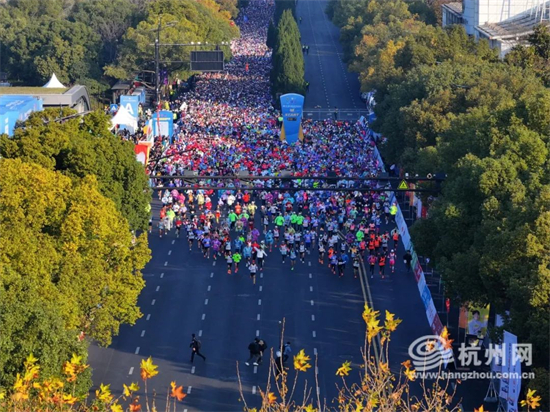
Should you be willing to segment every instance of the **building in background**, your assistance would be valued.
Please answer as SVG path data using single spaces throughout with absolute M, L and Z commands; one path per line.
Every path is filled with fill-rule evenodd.
M 477 39 L 486 39 L 492 48 L 498 49 L 501 59 L 516 45 L 526 43 L 528 35 L 532 33 L 535 27 L 540 24 L 550 24 L 550 1 L 536 0 L 463 0 L 463 2 L 453 2 L 442 5 L 442 19 L 443 27 L 455 24 L 463 25 L 467 33 Z
M 91 110 L 91 105 L 89 96 L 86 87 L 81 85 L 75 85 L 69 88 L 64 86 L 57 78 L 54 73 L 50 80 L 42 87 L 0 87 L 0 96 L 16 95 L 21 96 L 29 96 L 42 100 L 44 108 L 53 107 L 57 107 L 70 108 L 75 110 L 79 113 L 83 113 Z

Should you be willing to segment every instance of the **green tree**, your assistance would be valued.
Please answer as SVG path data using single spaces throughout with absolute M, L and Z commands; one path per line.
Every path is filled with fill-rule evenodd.
M 154 49 L 151 45 L 155 43 L 159 21 L 164 24 L 161 33 L 161 43 L 186 43 L 197 42 L 215 44 L 230 40 L 239 34 L 238 28 L 232 23 L 230 14 L 226 11 L 221 10 L 220 6 L 212 0 L 197 2 L 190 0 L 159 0 L 148 4 L 145 14 L 145 18 L 135 28 L 130 27 L 124 36 L 118 57 L 115 63 L 105 67 L 105 74 L 117 78 L 125 79 L 140 71 L 148 66 L 151 68 L 154 60 Z M 176 47 L 163 46 L 161 50 L 162 59 L 168 61 L 176 61 L 189 62 L 191 49 L 187 47 Z M 230 56 L 230 51 L 228 47 L 222 46 L 226 56 Z M 171 68 L 175 69 L 183 65 L 179 63 Z M 207 46 L 209 50 L 213 46 Z
M 101 55 L 101 65 L 109 63 L 115 59 L 119 42 L 126 30 L 137 22 L 135 21 L 139 16 L 137 5 L 130 0 L 82 0 L 77 2 L 71 14 L 71 20 L 85 24 L 100 36 L 102 42 Z
M 133 323 L 141 316 L 136 299 L 145 285 L 140 272 L 150 257 L 145 233 L 135 240 L 128 229 L 128 224 L 113 202 L 101 194 L 95 176 L 89 176 L 76 180 L 33 163 L 25 163 L 19 159 L 1 159 L 0 167 L 0 320 L 3 333 L 0 342 L 0 368 L 2 380 L 11 378 L 2 372 L 17 370 L 30 352 L 41 355 L 51 371 L 58 370 L 69 352 L 85 353 L 85 343 L 78 344 L 77 335 L 82 331 L 102 344 L 109 344 L 113 335 L 117 334 L 121 323 Z
M 275 96 L 278 92 L 282 94 L 289 93 L 299 93 L 303 94 L 305 89 L 304 72 L 304 61 L 301 47 L 299 30 L 296 22 L 290 10 L 285 10 L 282 15 L 277 28 L 277 40 L 273 56 L 273 65 L 271 75 L 272 92 Z
M 36 163 L 50 170 L 57 170 L 70 177 L 81 178 L 92 175 L 97 177 L 101 192 L 111 200 L 129 223 L 129 228 L 135 230 L 147 228 L 149 216 L 150 189 L 142 165 L 136 161 L 132 143 L 122 141 L 109 131 L 110 124 L 109 117 L 101 112 L 93 112 L 82 119 L 76 118 L 61 124 L 51 121 L 45 125 L 43 120 L 57 117 L 59 113 L 55 108 L 42 112 L 33 114 L 24 129 L 17 130 L 13 138 L 9 138 L 5 135 L 0 137 L 0 155 L 5 158 L 20 158 L 26 162 Z

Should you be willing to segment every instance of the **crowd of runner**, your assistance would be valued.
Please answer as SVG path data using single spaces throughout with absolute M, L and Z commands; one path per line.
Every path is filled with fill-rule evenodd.
M 348 188 L 375 188 L 379 184 L 375 181 L 352 179 L 376 176 L 381 171 L 373 148 L 374 144 L 360 124 L 331 120 L 302 122 L 307 142 L 289 145 L 279 139 L 278 112 L 273 108 L 269 90 L 269 76 L 271 52 L 265 45 L 268 24 L 274 10 L 264 3 L 252 2 L 241 16 L 246 15 L 246 22 L 240 19 L 241 37 L 231 43 L 233 58 L 226 66 L 226 72 L 199 75 L 193 90 L 179 96 L 176 101 L 178 122 L 172 143 L 159 139 L 153 148 L 147 172 L 156 177 L 152 184 L 170 188 L 156 192 L 163 205 L 158 222 L 158 236 L 186 236 L 190 250 L 198 246 L 205 259 L 224 259 L 228 274 L 236 274 L 245 267 L 254 283 L 256 274 L 264 270 L 266 259 L 279 259 L 291 269 L 311 259 L 316 259 L 334 274 L 342 278 L 350 266 L 356 278 L 363 263 L 369 267 L 371 277 L 378 275 L 383 278 L 394 272 L 399 234 L 393 223 L 397 207 L 390 203 L 385 192 L 337 190 L 342 185 Z M 203 185 L 216 187 L 202 190 L 183 188 L 186 184 L 183 179 L 167 179 L 161 177 L 182 175 L 191 170 L 204 177 Z M 236 175 L 243 172 L 252 176 L 270 177 L 254 181 L 255 192 L 231 180 L 233 186 L 215 177 Z M 347 177 L 349 181 L 335 183 L 325 179 L 299 179 L 303 177 L 324 177 L 328 176 Z M 283 183 L 276 178 L 290 172 L 294 180 Z M 150 231 L 154 230 L 151 218 Z

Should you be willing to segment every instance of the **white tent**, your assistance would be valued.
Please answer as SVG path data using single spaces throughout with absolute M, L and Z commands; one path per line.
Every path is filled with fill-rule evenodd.
M 43 87 L 46 88 L 65 88 L 65 86 L 59 81 L 54 73 L 51 78 Z
M 115 116 L 111 119 L 111 123 L 113 128 L 117 125 L 125 126 L 131 133 L 135 133 L 138 127 L 137 120 L 134 116 L 132 116 L 124 106 L 121 106 Z

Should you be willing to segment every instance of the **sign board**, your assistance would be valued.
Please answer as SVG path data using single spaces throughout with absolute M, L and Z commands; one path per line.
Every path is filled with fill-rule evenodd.
M 120 105 L 124 107 L 129 113 L 131 115 L 137 119 L 138 117 L 139 96 L 129 95 L 124 95 L 120 97 Z
M 116 104 L 110 104 L 109 112 L 110 111 L 112 113 L 116 113 L 118 110 L 118 105 Z
M 173 117 L 173 113 L 170 111 L 158 111 L 153 113 L 152 120 L 153 132 L 154 136 L 166 136 L 170 137 L 170 141 L 172 141 L 173 131 L 174 133 Z
M 223 51 L 219 50 L 215 50 L 213 51 L 191 51 L 191 56 L 190 67 L 191 71 L 212 72 L 224 71 L 224 55 Z
M 285 139 L 290 144 L 295 143 L 298 139 L 303 140 L 303 133 L 301 123 L 303 112 L 304 96 L 294 93 L 291 93 L 280 96 L 281 109 L 283 120 L 283 127 L 281 133 L 281 140 Z
M 399 190 L 408 190 L 409 188 L 406 181 L 404 180 L 402 180 L 399 184 L 397 188 Z

